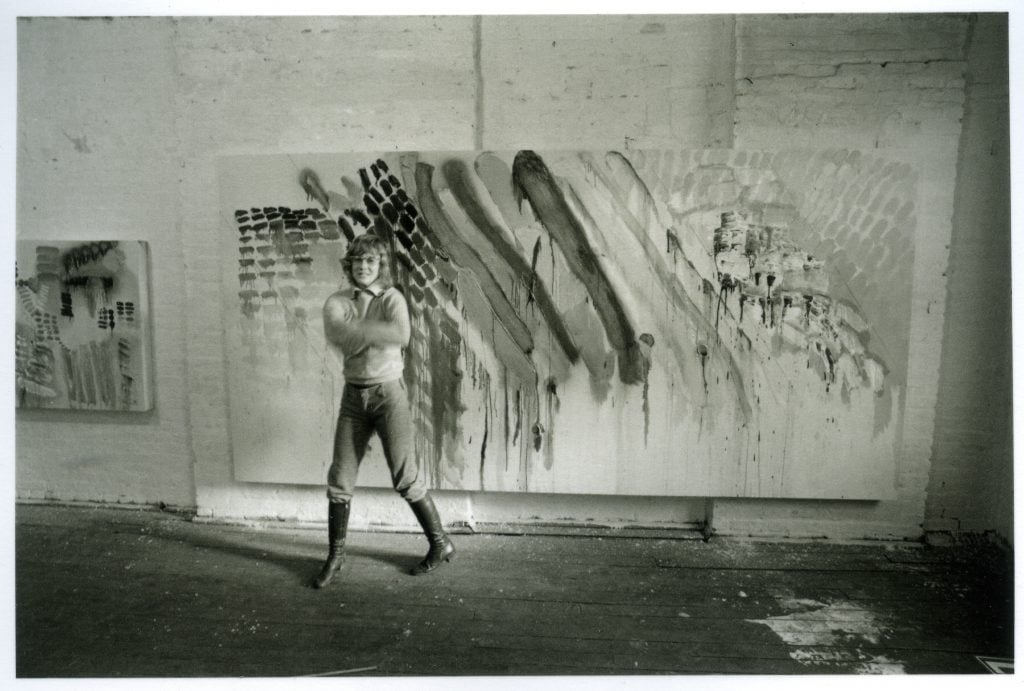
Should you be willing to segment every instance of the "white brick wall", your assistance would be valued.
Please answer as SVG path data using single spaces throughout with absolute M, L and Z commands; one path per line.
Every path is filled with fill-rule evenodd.
M 945 271 L 950 234 L 960 120 L 963 110 L 964 47 L 968 28 L 967 16 L 777 16 L 743 17 L 737 21 L 736 108 L 736 146 L 740 148 L 778 147 L 815 148 L 846 147 L 876 152 L 910 164 L 918 171 L 917 238 L 915 249 L 906 410 L 902 447 L 897 470 L 897 500 L 824 506 L 819 502 L 716 502 L 714 522 L 720 532 L 857 537 L 916 537 L 921 535 L 931 450 L 945 298 Z
M 178 170 L 173 116 L 174 48 L 168 20 L 41 20 L 19 20 L 17 225 L 18 237 L 34 239 L 141 239 L 151 243 L 151 309 L 155 346 L 155 409 L 152 413 L 120 414 L 85 411 L 18 411 L 16 421 L 16 492 L 20 498 L 166 504 L 187 507 L 195 504 L 191 464 L 184 357 L 186 297 L 179 226 Z
M 19 233 L 26 237 L 76 237 L 108 228 L 116 237 L 149 239 L 153 246 L 153 307 L 157 347 L 157 411 L 126 424 L 121 417 L 19 412 L 17 495 L 24 497 L 196 505 L 203 516 L 321 521 L 324 501 L 320 489 L 235 483 L 232 474 L 220 301 L 220 259 L 214 238 L 227 221 L 218 217 L 217 155 L 393 149 L 693 147 L 882 149 L 919 170 L 918 239 L 905 441 L 898 479 L 898 499 L 891 502 L 777 502 L 717 501 L 713 517 L 721 532 L 802 535 L 913 537 L 921 533 L 929 477 L 946 297 L 946 263 L 964 93 L 966 17 L 910 17 L 650 17 L 220 18 L 22 21 L 19 33 Z M 701 517 L 704 501 L 529 497 L 448 493 L 440 499 L 450 520 L 505 521 L 567 518 L 618 523 L 687 523 Z M 964 422 L 958 446 L 945 443 L 936 477 L 958 487 L 957 507 L 965 507 L 977 484 L 962 474 L 972 423 Z M 410 523 L 408 512 L 392 492 L 364 492 L 356 510 L 355 523 Z M 92 153 L 76 153 L 74 137 L 86 137 Z
M 482 68 L 484 91 L 483 148 L 495 150 L 526 148 L 729 148 L 732 137 L 732 107 L 733 19 L 727 16 L 670 17 L 637 15 L 633 16 L 509 17 L 484 17 L 482 25 Z
M 970 77 L 959 160 L 961 175 L 955 197 L 954 226 L 948 275 L 947 317 L 943 334 L 943 356 L 936 411 L 936 425 L 925 525 L 928 530 L 957 531 L 997 530 L 1004 538 L 1013 539 L 1012 406 L 1011 297 L 1008 282 L 1011 267 L 1009 201 L 1009 149 L 1006 104 L 1008 96 L 1006 25 L 995 15 L 982 15 L 974 29 L 967 56 Z

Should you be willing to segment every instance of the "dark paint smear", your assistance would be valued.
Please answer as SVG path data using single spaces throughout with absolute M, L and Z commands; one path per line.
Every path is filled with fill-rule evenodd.
M 505 470 L 507 473 L 508 467 L 508 452 L 510 436 L 509 411 L 509 404 L 507 387 L 508 377 L 508 373 L 507 368 L 503 367 L 503 375 L 502 379 L 504 392 L 502 397 L 503 407 L 503 427 L 505 458 Z
M 522 396 L 521 389 L 517 388 L 515 396 L 515 425 L 512 443 L 514 446 L 518 441 L 522 425 Z
M 828 365 L 828 376 L 826 390 L 827 393 L 830 388 L 831 384 L 835 382 L 835 359 L 830 349 L 826 347 L 824 352 Z
M 345 188 L 347 195 L 352 199 L 359 199 L 361 196 L 363 191 L 361 187 L 354 182 L 351 178 L 345 176 L 340 179 Z
M 709 352 L 707 346 L 703 344 L 698 345 L 697 351 L 701 359 L 702 378 L 705 395 L 708 393 L 708 387 L 706 375 L 706 369 L 707 359 Z
M 483 153 L 474 160 L 474 167 L 478 176 L 487 188 L 492 199 L 509 227 L 513 228 L 532 225 L 533 218 L 522 212 L 519 201 L 515 198 L 511 184 L 512 172 L 505 161 L 490 153 Z
M 472 223 L 490 243 L 499 257 L 503 259 L 518 281 L 530 286 L 530 299 L 535 298 L 545 320 L 569 361 L 575 363 L 579 358 L 579 351 L 543 283 L 538 281 L 535 270 L 539 246 L 535 246 L 533 268 L 529 267 L 520 253 L 506 238 L 499 227 L 495 226 L 478 197 L 475 187 L 470 183 L 468 176 L 472 174 L 465 162 L 453 158 L 443 164 L 442 169 L 451 191 Z
M 553 378 L 549 378 L 546 383 L 547 425 L 547 439 L 546 443 L 544 464 L 546 469 L 549 470 L 553 467 L 554 461 L 554 439 L 555 417 L 560 408 L 560 400 L 557 393 L 557 381 Z
M 522 442 L 520 446 L 520 450 L 518 484 L 520 489 L 525 491 L 529 489 L 529 477 L 532 460 L 532 454 L 531 445 L 526 438 L 527 432 L 524 427 Z M 532 386 L 523 397 L 523 408 L 521 412 L 521 417 L 524 422 L 534 418 L 539 409 L 536 388 Z
M 538 237 L 534 245 L 530 269 L 530 279 L 528 293 L 527 305 L 531 304 L 535 298 L 535 285 L 538 277 L 536 269 L 542 245 L 541 237 Z
M 461 401 L 461 386 L 462 372 L 459 364 L 462 342 L 458 327 L 443 309 L 428 309 L 426 322 L 429 330 L 428 348 L 429 354 L 427 363 L 430 373 L 431 418 L 433 437 L 432 477 L 441 478 L 445 457 L 445 437 L 448 433 L 453 440 L 462 437 L 459 422 L 463 407 Z
M 620 372 L 626 371 L 627 367 L 632 368 L 638 377 L 642 377 L 642 358 L 638 341 L 628 342 L 625 352 L 616 350 L 615 355 L 618 362 Z M 583 221 L 596 227 L 597 223 L 579 197 L 576 191 L 571 185 L 567 185 L 566 196 L 583 217 Z M 554 249 L 552 255 L 554 263 Z
M 341 229 L 347 241 L 352 242 L 355 238 L 355 233 L 352 227 L 344 217 L 345 216 L 338 216 L 337 221 L 338 225 Z
M 421 167 L 413 157 L 402 157 L 403 177 L 420 190 L 417 195 L 421 207 L 419 211 L 408 205 L 406 209 L 415 212 L 419 232 L 410 238 L 416 246 L 422 246 L 424 238 L 429 240 L 430 255 L 438 258 L 438 264 L 424 264 L 422 268 L 442 270 L 452 259 L 466 272 L 467 290 L 464 299 L 468 301 L 463 307 L 462 316 L 477 322 L 484 332 L 491 330 L 496 354 L 504 366 L 513 368 L 517 381 L 536 381 L 536 372 L 521 339 L 518 343 L 496 312 L 504 309 L 518 321 L 518 316 L 482 260 L 455 232 L 431 186 L 432 167 Z M 518 440 L 522 419 L 529 419 L 522 411 L 524 406 L 537 410 L 536 391 L 524 401 L 517 390 L 516 435 Z M 520 449 L 520 482 L 524 489 L 528 474 L 529 448 L 524 443 Z M 457 416 L 464 408 L 459 404 L 448 421 L 447 432 L 453 440 L 461 439 Z M 434 287 L 447 293 L 444 299 L 454 299 L 455 286 L 446 284 L 444 277 Z M 527 338 L 526 347 L 532 347 L 532 336 L 523 324 L 522 332 Z M 441 392 L 436 392 L 433 399 L 436 406 L 446 405 L 445 400 L 436 398 Z M 491 295 L 486 293 L 481 283 L 491 281 Z M 443 274 L 454 280 L 456 275 L 453 270 Z M 436 312 L 446 319 L 448 312 Z M 467 305 L 474 306 L 468 312 Z
M 874 408 L 874 435 L 876 436 L 885 430 L 891 421 L 893 409 L 892 388 L 886 385 L 881 392 L 876 395 L 876 402 Z
M 370 227 L 370 220 L 360 209 L 346 209 L 346 213 L 350 215 L 354 221 L 365 228 Z
M 326 212 L 330 207 L 330 203 L 328 195 L 323 188 L 319 179 L 315 172 L 308 168 L 304 168 L 299 175 L 299 181 L 302 188 L 306 193 L 308 201 L 314 199 L 319 202 Z
M 496 318 L 524 354 L 529 354 L 534 348 L 533 339 L 528 327 L 520 318 L 486 264 L 472 248 L 460 238 L 444 211 L 431 186 L 433 167 L 423 163 L 417 163 L 415 173 L 417 194 L 423 216 L 420 221 L 426 220 L 426 224 L 434 233 L 456 263 L 473 273 L 489 303 Z
M 486 452 L 490 431 L 490 419 L 491 397 L 490 375 L 485 370 L 484 374 L 485 390 L 485 411 L 484 430 L 480 452 L 479 478 L 481 490 L 485 487 L 485 474 Z
M 677 251 L 681 254 L 684 254 L 681 244 L 674 228 L 670 227 L 666 229 L 666 253 L 673 255 L 673 262 L 675 259 L 675 251 Z
M 643 401 L 642 408 L 644 416 L 644 444 L 646 449 L 648 442 L 650 419 L 649 386 L 649 374 L 652 364 L 652 355 L 651 350 L 654 346 L 655 340 L 651 334 L 647 333 L 642 333 L 638 339 L 641 345 L 641 349 L 643 360 Z
M 629 224 L 643 247 L 655 271 L 669 289 L 675 305 L 695 323 L 696 328 L 717 332 L 717 327 L 711 324 L 703 311 L 692 300 L 679 283 L 645 233 Z M 752 412 L 752 408 L 739 366 L 732 351 L 720 341 L 716 339 L 723 347 L 727 370 L 733 375 L 726 378 L 731 380 L 736 391 L 736 396 L 745 420 L 749 421 Z M 645 205 L 653 208 L 655 203 L 646 186 L 629 161 L 618 152 L 610 152 L 605 158 L 617 165 L 644 196 Z M 583 154 L 582 159 L 604 182 L 621 208 L 627 208 L 620 188 L 608 178 L 603 169 L 595 163 L 588 154 Z M 714 296 L 715 291 L 705 284 L 704 291 L 707 296 Z
M 735 288 L 735 284 L 730 279 L 726 279 L 723 283 L 718 295 L 718 299 L 715 311 L 715 330 L 717 331 L 720 321 L 720 314 L 728 293 L 732 292 Z
M 585 286 L 592 300 L 611 343 L 620 355 L 620 379 L 626 384 L 637 384 L 643 381 L 642 364 L 632 323 L 599 262 L 596 253 L 587 240 L 579 221 L 575 216 L 550 172 L 539 156 L 531 151 L 520 151 L 515 157 L 513 165 L 513 185 L 518 201 L 528 200 L 541 223 L 560 247 L 570 268 Z

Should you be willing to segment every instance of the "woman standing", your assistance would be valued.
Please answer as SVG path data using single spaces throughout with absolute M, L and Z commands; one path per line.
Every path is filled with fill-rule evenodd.
M 335 435 L 333 458 L 327 477 L 329 552 L 326 563 L 311 585 L 321 589 L 330 582 L 342 564 L 350 507 L 359 468 L 371 435 L 376 431 L 381 441 L 395 490 L 408 502 L 428 539 L 430 547 L 426 557 L 411 571 L 414 575 L 431 571 L 454 557 L 455 550 L 420 474 L 418 461 L 414 454 L 412 418 L 403 374 L 404 350 L 410 340 L 410 322 L 405 298 L 392 284 L 386 244 L 376 236 L 366 234 L 353 239 L 341 264 L 351 286 L 331 295 L 324 304 L 323 317 L 326 339 L 343 355 L 345 384 Z

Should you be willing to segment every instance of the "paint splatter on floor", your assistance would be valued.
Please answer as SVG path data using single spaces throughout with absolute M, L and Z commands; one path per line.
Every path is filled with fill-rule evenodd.
M 805 599 L 779 598 L 777 602 L 792 613 L 749 622 L 766 625 L 791 648 L 790 657 L 804 665 L 825 668 L 839 668 L 843 671 L 861 674 L 902 674 L 906 671 L 903 663 L 885 656 L 872 654 L 858 646 L 859 641 L 872 646 L 878 646 L 888 629 L 885 623 L 885 617 L 854 602 L 841 600 L 826 602 Z

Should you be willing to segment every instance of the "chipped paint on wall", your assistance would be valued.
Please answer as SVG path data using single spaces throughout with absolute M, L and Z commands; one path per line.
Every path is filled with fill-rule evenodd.
M 232 416 L 234 434 L 261 441 L 236 445 L 236 467 L 242 479 L 320 483 L 341 384 L 340 365 L 320 334 L 319 307 L 343 279 L 338 262 L 351 238 L 373 232 L 390 242 L 397 283 L 408 299 L 414 330 L 405 367 L 426 474 L 433 487 L 514 491 L 739 496 L 881 498 L 892 495 L 906 377 L 906 340 L 915 179 L 912 169 L 855 152 L 774 153 L 723 151 L 536 152 L 518 151 L 226 158 L 222 172 L 223 197 L 235 220 L 231 242 L 239 290 L 226 295 L 229 344 L 243 355 L 231 364 Z M 313 385 L 316 395 L 291 399 L 290 423 L 267 426 L 269 409 L 281 415 L 280 383 Z M 277 434 L 315 439 L 300 460 L 272 456 Z M 845 180 L 856 191 L 837 193 Z

